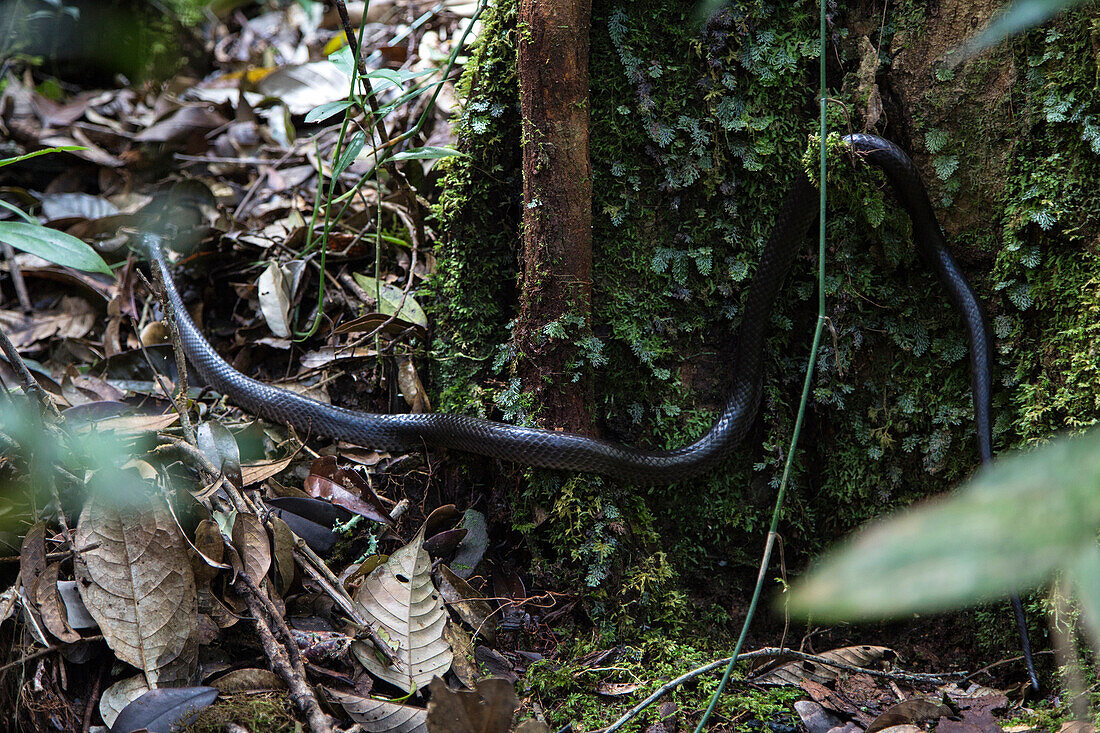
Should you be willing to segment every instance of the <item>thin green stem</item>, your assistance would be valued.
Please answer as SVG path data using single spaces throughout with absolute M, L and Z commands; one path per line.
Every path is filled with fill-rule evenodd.
M 826 147 L 827 125 L 825 0 L 819 0 L 819 86 L 820 108 L 818 265 L 818 313 L 798 411 L 787 454 L 756 582 L 750 603 L 732 655 L 717 689 L 694 732 L 701 733 L 714 710 L 729 681 L 743 646 L 760 598 L 778 533 L 778 528 L 790 475 L 806 410 L 825 318 L 825 246 L 826 224 Z

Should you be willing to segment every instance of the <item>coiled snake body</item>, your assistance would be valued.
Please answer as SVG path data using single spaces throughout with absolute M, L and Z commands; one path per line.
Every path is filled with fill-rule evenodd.
M 426 445 L 451 448 L 531 466 L 606 474 L 636 483 L 665 484 L 683 480 L 715 467 L 737 447 L 751 425 L 760 399 L 763 348 L 773 302 L 797 251 L 817 217 L 817 193 L 805 176 L 798 176 L 789 190 L 750 287 L 740 326 L 731 397 L 710 430 L 695 442 L 673 450 L 647 450 L 576 434 L 507 424 L 474 417 L 446 414 L 379 414 L 359 412 L 317 402 L 290 391 L 253 380 L 233 368 L 215 352 L 188 315 L 164 258 L 160 236 L 145 234 L 139 244 L 159 270 L 179 328 L 183 349 L 201 379 L 250 413 L 306 431 L 384 450 L 414 450 Z M 923 258 L 937 274 L 951 302 L 961 315 L 967 332 L 978 445 L 983 464 L 992 459 L 991 414 L 991 341 L 980 304 L 948 248 L 914 163 L 899 147 L 884 139 L 870 134 L 854 134 L 844 140 L 854 152 L 882 170 L 912 222 L 913 238 Z M 1033 686 L 1037 688 L 1020 599 L 1012 599 Z

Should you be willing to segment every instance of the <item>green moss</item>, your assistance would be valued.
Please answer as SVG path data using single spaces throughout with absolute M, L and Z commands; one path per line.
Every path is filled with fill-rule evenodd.
M 605 435 L 655 448 L 679 446 L 702 435 L 723 402 L 743 294 L 790 180 L 816 126 L 814 92 L 806 83 L 815 64 L 815 4 L 795 0 L 776 13 L 770 4 L 742 2 L 701 33 L 690 26 L 694 3 L 596 1 L 592 11 L 592 142 L 596 261 L 591 369 L 595 380 L 593 412 Z M 1100 208 L 1100 120 L 1095 52 L 1098 10 L 1084 10 L 949 74 L 938 60 L 927 68 L 929 92 L 911 111 L 911 137 L 952 244 L 988 311 L 997 339 L 996 441 L 1002 450 L 1098 421 L 1099 411 L 1100 256 L 1090 215 Z M 977 466 L 965 336 L 936 279 L 914 254 L 907 222 L 873 173 L 855 169 L 840 151 L 831 157 L 827 276 L 829 329 L 816 359 L 817 376 L 782 528 L 797 562 L 858 524 L 897 505 L 951 488 Z M 719 562 L 755 564 L 792 429 L 815 316 L 814 257 L 807 246 L 776 305 L 761 414 L 737 456 L 715 474 L 672 488 L 639 489 L 592 477 L 560 478 L 532 472 L 516 514 L 544 568 L 563 561 L 577 580 L 599 579 L 589 598 L 610 626 L 649 617 L 674 626 L 684 619 L 683 588 L 713 585 Z M 437 350 L 448 359 L 435 372 L 445 408 L 479 412 L 528 419 L 538 406 L 526 403 L 512 377 L 507 325 L 514 301 L 519 179 L 513 3 L 499 5 L 469 73 L 470 98 L 459 129 L 472 158 L 453 161 L 441 218 L 450 239 L 440 256 Z M 881 41 L 904 29 L 910 41 L 923 33 L 924 3 L 910 2 L 883 29 Z M 855 43 L 842 43 L 838 83 L 851 82 L 861 60 Z M 829 110 L 832 129 L 846 129 L 857 110 L 836 105 Z
M 635 705 L 659 682 L 672 679 L 711 662 L 721 654 L 716 649 L 678 643 L 653 633 L 635 646 L 621 647 L 610 657 L 594 665 L 584 661 L 585 655 L 605 648 L 600 637 L 587 637 L 562 645 L 557 658 L 579 660 L 574 662 L 543 661 L 531 666 L 525 679 L 530 693 L 540 700 L 548 722 L 553 730 L 571 722 L 587 730 L 598 730 L 608 726 Z M 740 685 L 738 673 L 716 709 L 717 720 L 733 721 L 732 731 L 759 730 L 761 722 L 794 723 L 791 703 L 805 695 L 799 688 L 747 688 Z M 661 701 L 675 704 L 680 716 L 705 708 L 721 677 L 721 668 L 677 688 Z M 660 705 L 654 705 L 622 729 L 627 732 L 644 730 L 661 720 Z M 637 686 L 637 692 L 613 697 L 597 693 L 602 688 L 606 692 L 612 685 Z

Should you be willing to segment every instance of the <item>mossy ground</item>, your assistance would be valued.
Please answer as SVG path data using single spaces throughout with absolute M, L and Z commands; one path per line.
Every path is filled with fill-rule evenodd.
M 722 402 L 742 296 L 786 189 L 816 129 L 816 4 L 804 1 L 736 3 L 704 31 L 692 26 L 694 3 L 594 0 L 592 29 L 592 139 L 596 264 L 593 337 L 581 343 L 597 385 L 592 413 L 604 435 L 655 447 L 681 445 L 703 433 Z M 988 311 L 998 356 L 995 438 L 998 450 L 1017 448 L 1100 420 L 1100 258 L 1094 214 L 1100 203 L 1100 11 L 1084 9 L 953 71 L 939 55 L 917 70 L 923 90 L 886 133 L 908 144 L 927 176 L 952 246 Z M 964 331 L 935 278 L 913 253 L 907 222 L 875 175 L 855 167 L 839 149 L 831 159 L 826 267 L 829 328 L 815 360 L 817 374 L 782 525 L 788 560 L 796 566 L 850 529 L 893 508 L 953 487 L 977 466 Z M 669 488 L 641 489 L 606 479 L 528 473 L 513 519 L 531 538 L 533 574 L 543 570 L 575 588 L 587 586 L 590 615 L 606 634 L 650 627 L 697 630 L 739 613 L 745 571 L 757 561 L 795 417 L 815 314 L 815 257 L 808 242 L 777 304 L 760 415 L 736 458 L 709 477 Z M 519 181 L 514 2 L 501 0 L 493 10 L 466 77 L 467 104 L 458 127 L 468 158 L 452 159 L 439 218 L 449 238 L 439 253 L 435 380 L 441 409 L 478 412 L 523 422 L 538 414 L 516 381 L 507 330 L 515 300 Z M 891 42 L 914 43 L 937 31 L 924 4 L 911 0 L 864 18 L 858 9 L 832 19 L 830 126 L 835 130 L 860 129 L 868 93 L 858 82 L 863 32 L 877 49 L 877 79 L 890 81 Z M 571 338 L 566 326 L 549 336 Z

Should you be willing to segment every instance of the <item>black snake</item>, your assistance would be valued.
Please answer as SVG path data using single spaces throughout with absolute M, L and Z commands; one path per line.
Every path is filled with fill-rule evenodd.
M 139 245 L 158 268 L 178 324 L 183 350 L 203 381 L 247 411 L 301 430 L 383 450 L 414 450 L 426 445 L 455 449 L 531 466 L 605 474 L 636 483 L 665 484 L 680 481 L 714 468 L 738 446 L 754 418 L 760 397 L 764 345 L 774 300 L 796 254 L 818 214 L 816 190 L 804 176 L 797 176 L 785 199 L 750 286 L 738 334 L 738 347 L 733 366 L 733 385 L 730 398 L 709 431 L 693 443 L 673 450 L 648 450 L 572 433 L 515 425 L 455 414 L 383 414 L 359 412 L 314 401 L 291 391 L 256 381 L 237 371 L 215 352 L 188 315 L 163 255 L 160 236 L 145 233 Z M 992 459 L 991 412 L 991 341 L 980 304 L 948 248 L 916 167 L 902 149 L 881 137 L 855 133 L 844 138 L 849 147 L 883 172 L 912 222 L 913 238 L 923 258 L 937 274 L 949 298 L 962 317 L 968 336 L 972 386 L 979 451 L 983 464 Z M 1013 599 L 1018 621 L 1023 621 L 1018 599 Z

